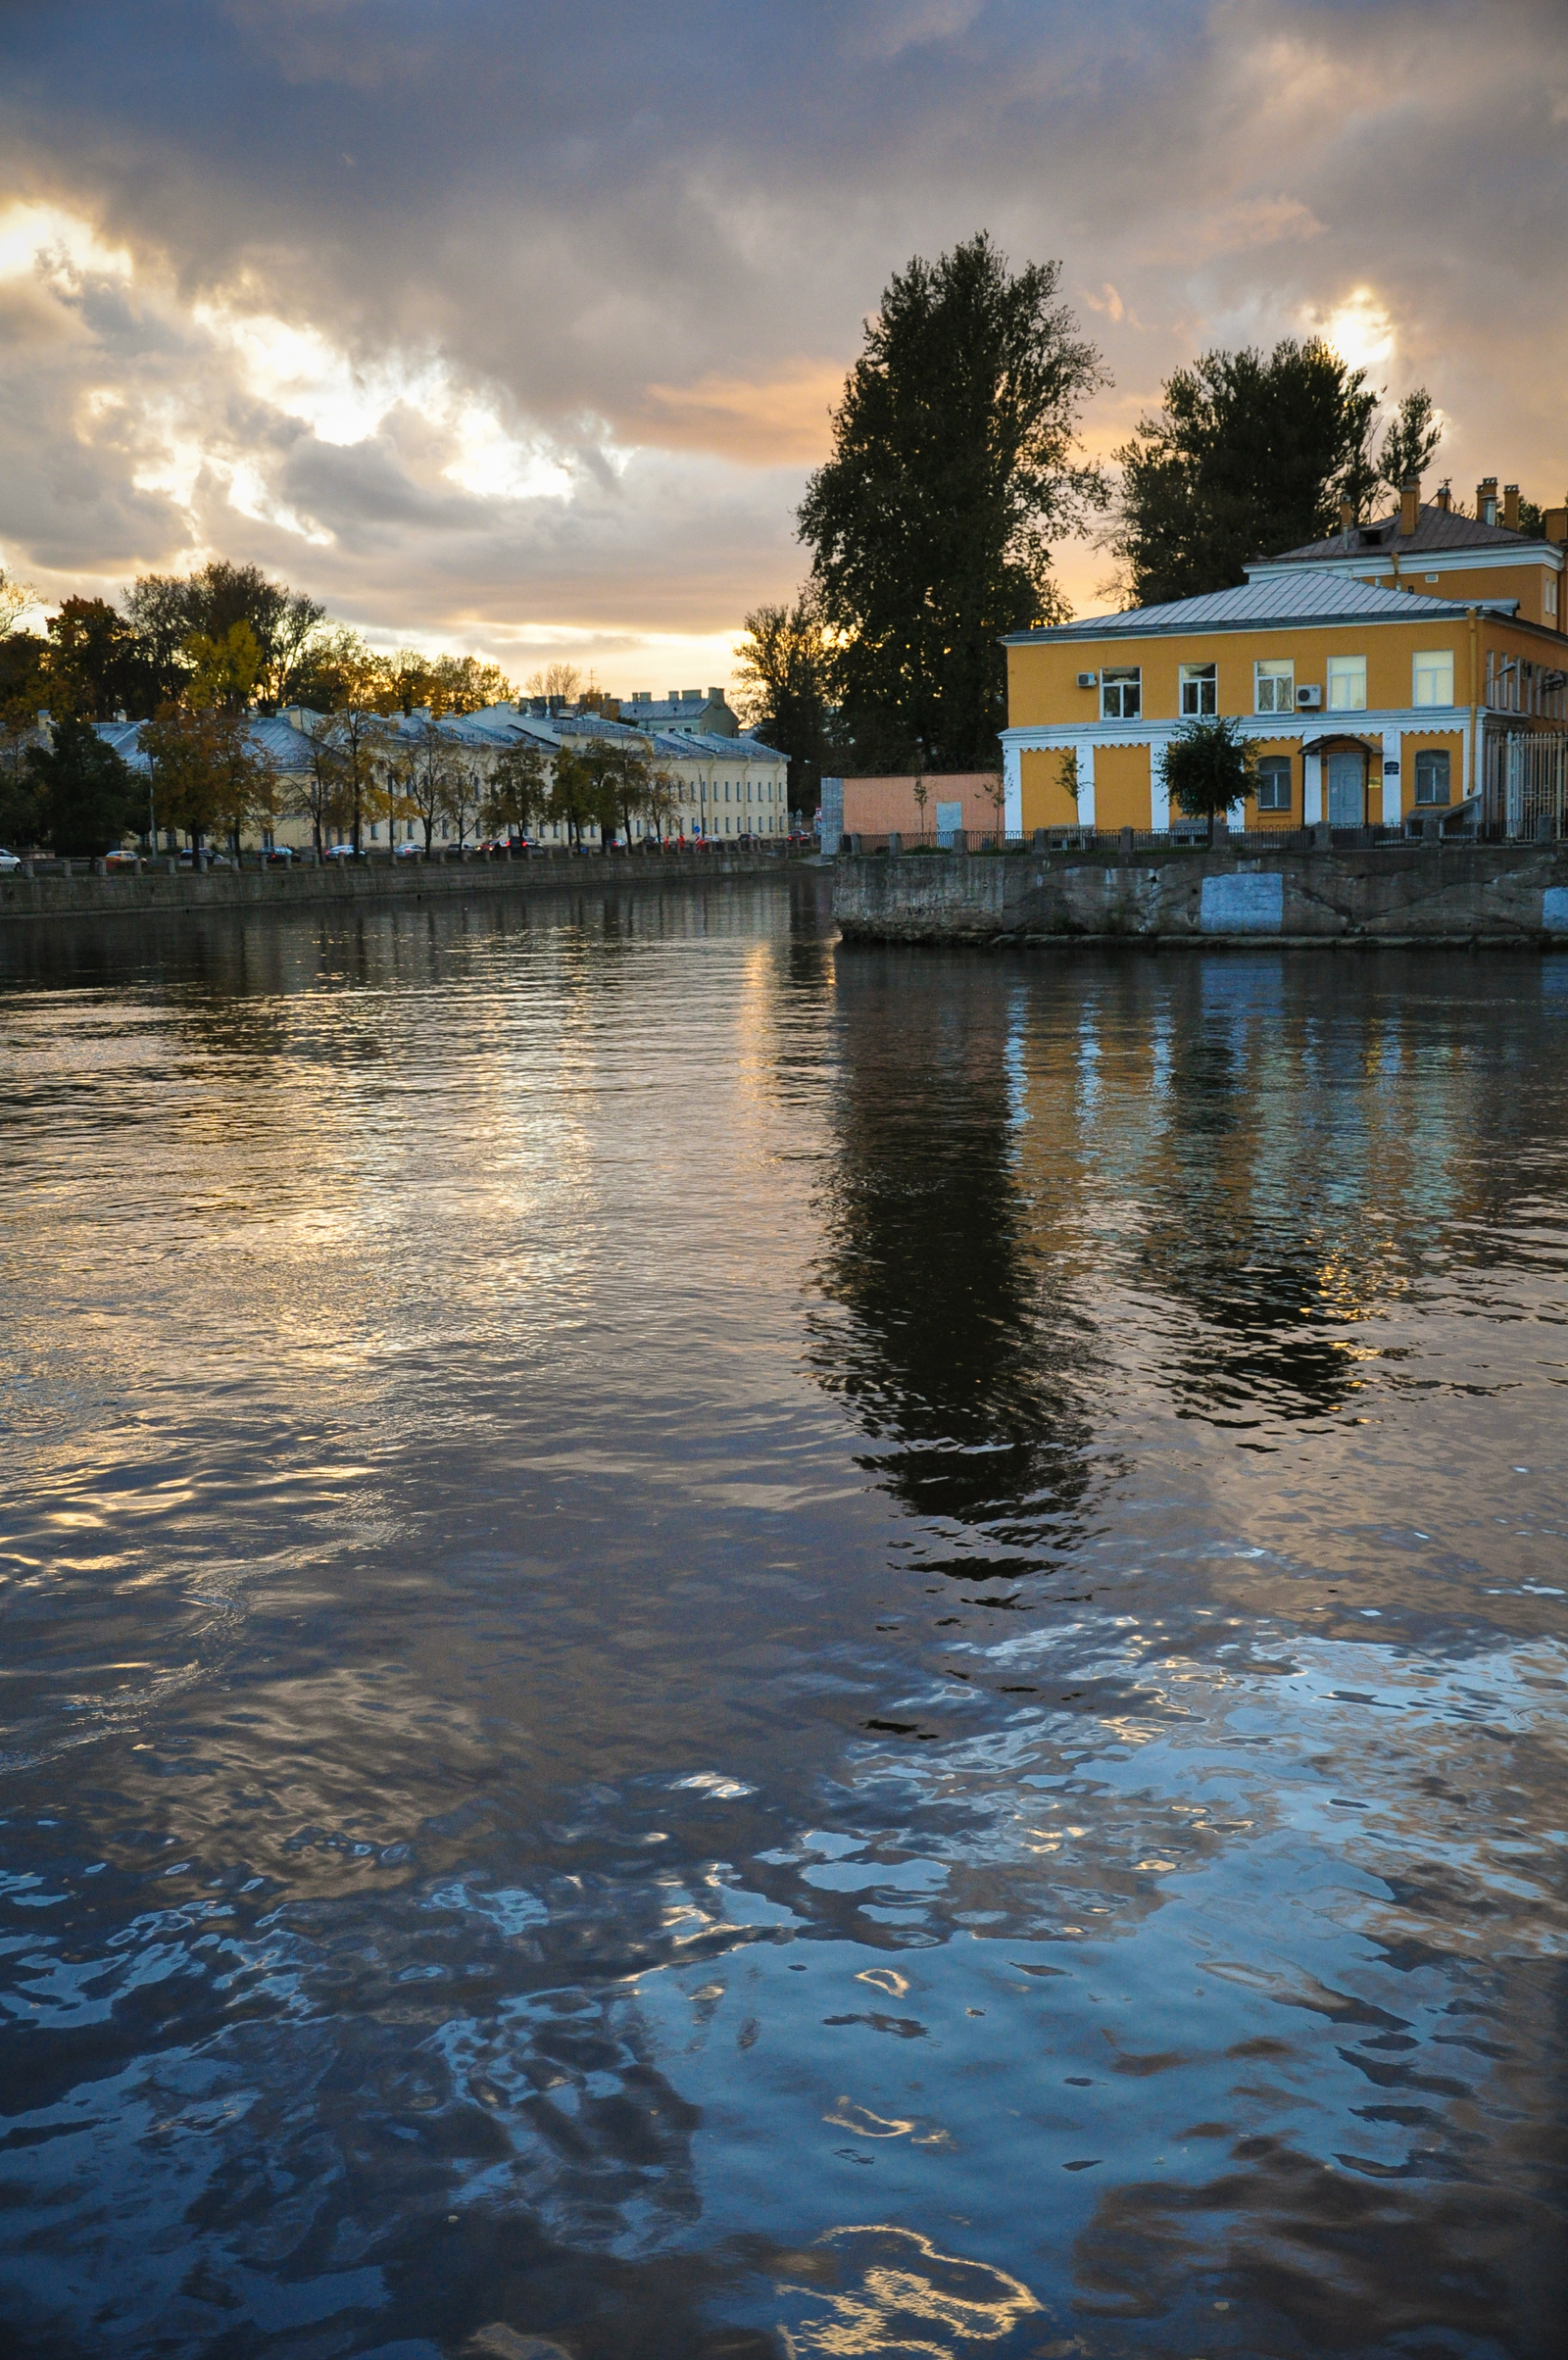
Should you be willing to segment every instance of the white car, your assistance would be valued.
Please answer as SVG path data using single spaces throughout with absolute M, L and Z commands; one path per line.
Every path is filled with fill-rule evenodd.
M 21 857 L 4 848 L 0 848 L 0 872 L 12 872 L 21 866 Z
M 343 843 L 326 848 L 325 858 L 329 860 L 353 860 L 356 856 L 352 843 Z

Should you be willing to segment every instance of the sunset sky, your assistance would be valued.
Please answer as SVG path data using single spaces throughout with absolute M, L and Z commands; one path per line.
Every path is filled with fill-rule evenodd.
M 744 610 L 791 594 L 805 566 L 792 522 L 806 472 L 827 448 L 827 414 L 890 270 L 987 225 L 1012 260 L 1060 258 L 1064 290 L 1115 377 L 1085 418 L 1089 447 L 1108 454 L 1174 366 L 1201 349 L 1324 328 L 1391 396 L 1426 382 L 1448 419 L 1440 467 L 1465 498 L 1491 472 L 1554 503 L 1568 492 L 1562 391 L 1568 353 L 1568 7 L 1555 0 L 0 0 L 0 561 L 52 601 L 220 555 L 258 562 L 387 644 L 482 650 L 515 677 L 564 655 L 618 692 L 725 681 Z M 1066 542 L 1057 568 L 1079 612 L 1094 610 L 1105 560 Z

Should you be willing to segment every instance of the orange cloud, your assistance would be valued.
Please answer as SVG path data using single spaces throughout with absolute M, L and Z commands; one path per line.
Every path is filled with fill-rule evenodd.
M 638 441 L 676 449 L 705 451 L 752 466 L 803 466 L 820 462 L 830 448 L 829 412 L 842 396 L 846 372 L 843 364 L 802 359 L 763 380 L 708 373 L 686 386 L 652 383 L 630 424 Z

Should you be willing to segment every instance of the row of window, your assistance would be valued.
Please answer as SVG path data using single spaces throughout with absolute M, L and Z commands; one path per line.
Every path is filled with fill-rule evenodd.
M 1446 806 L 1450 802 L 1450 753 L 1445 749 L 1421 749 L 1415 756 L 1415 805 L 1433 807 Z M 1288 757 L 1265 757 L 1256 765 L 1255 801 L 1258 811 L 1284 812 L 1293 810 L 1293 763 Z
M 1298 711 L 1295 661 L 1280 659 L 1259 661 L 1253 664 L 1253 713 L 1258 715 L 1294 714 Z M 1364 655 L 1327 658 L 1324 705 L 1328 711 L 1359 712 L 1367 710 L 1367 664 Z M 1453 657 L 1450 650 L 1416 652 L 1412 664 L 1412 707 L 1451 707 L 1453 700 Z M 1125 720 L 1142 718 L 1142 666 L 1104 668 L 1101 675 L 1101 718 Z M 1179 666 L 1179 712 L 1183 718 L 1203 717 L 1217 713 L 1217 664 L 1190 664 Z

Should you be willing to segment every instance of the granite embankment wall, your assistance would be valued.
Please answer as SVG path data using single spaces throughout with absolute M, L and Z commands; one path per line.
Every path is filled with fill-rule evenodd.
M 1568 948 L 1568 845 L 1412 845 L 1254 854 L 1205 850 L 1122 855 L 1066 851 L 1000 856 L 956 854 L 846 857 L 834 863 L 833 912 L 846 938 L 918 942 L 1018 942 L 1070 949 L 1074 943 L 1214 944 L 1275 942 L 1320 945 L 1433 944 Z
M 105 876 L 53 873 L 0 875 L 0 928 L 61 917 L 116 917 L 236 910 L 251 912 L 324 905 L 344 907 L 376 903 L 407 905 L 524 893 L 657 887 L 728 878 L 785 874 L 789 864 L 783 856 L 670 854 L 651 858 L 637 855 L 382 864 L 336 862 L 317 867 L 219 870 L 199 874 L 147 869 Z

